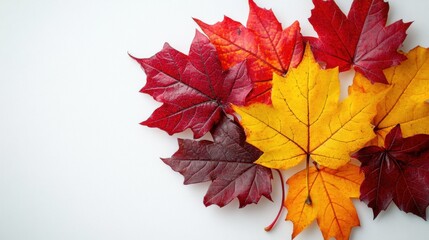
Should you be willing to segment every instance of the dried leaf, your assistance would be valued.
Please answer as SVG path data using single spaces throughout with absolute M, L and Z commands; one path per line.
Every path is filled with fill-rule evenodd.
M 256 163 L 272 168 L 285 169 L 296 165 L 304 159 L 311 157 L 315 161 L 324 166 L 332 168 L 337 168 L 347 163 L 350 159 L 349 154 L 361 148 L 364 144 L 375 136 L 370 122 L 376 113 L 376 103 L 386 92 L 374 95 L 369 98 L 362 98 L 352 95 L 341 103 L 338 102 L 340 89 L 337 69 L 321 70 L 319 66 L 315 61 L 308 46 L 303 59 L 297 68 L 289 71 L 285 78 L 276 75 L 273 81 L 272 106 L 258 103 L 243 107 L 233 107 L 242 118 L 241 123 L 248 133 L 247 141 L 265 152 Z
M 259 165 L 253 163 L 262 153 L 257 149 L 251 145 L 245 142 L 245 135 L 243 130 L 239 125 L 224 117 L 212 131 L 214 142 L 203 140 L 199 141 L 179 139 L 179 149 L 171 158 L 161 159 L 175 171 L 181 173 L 185 178 L 185 184 L 189 184 L 212 181 L 204 200 L 206 206 L 215 204 L 221 207 L 231 202 L 234 198 L 238 198 L 241 208 L 251 203 L 257 203 L 262 196 L 264 196 L 270 199 L 272 174 L 271 170 Z
M 247 68 L 244 62 L 238 64 L 227 71 L 223 71 L 218 58 L 216 50 L 206 37 L 197 31 L 188 56 L 187 56 L 166 44 L 162 50 L 153 57 L 140 59 L 135 58 L 145 71 L 147 76 L 147 83 L 140 92 L 150 94 L 155 100 L 165 103 L 141 124 L 151 127 L 158 127 L 170 134 L 181 132 L 188 128 L 192 129 L 196 138 L 202 137 L 226 113 L 231 111 L 230 103 L 241 105 L 252 88 L 251 82 L 247 75 Z
M 344 166 L 335 170 L 323 167 L 319 169 L 312 167 L 309 170 L 308 177 L 309 189 L 307 192 L 307 183 L 306 170 L 301 171 L 290 178 L 286 183 L 290 186 L 285 205 L 288 210 L 287 219 L 293 222 L 293 229 L 292 238 L 294 238 L 316 219 L 325 240 L 327 240 L 334 236 L 336 240 L 348 240 L 352 227 L 359 226 L 359 220 L 354 206 L 350 198 L 359 198 L 359 187 L 363 179 L 363 174 L 360 173 L 359 167 L 349 164 Z
M 201 28 L 208 36 L 217 49 L 219 53 L 223 67 L 226 69 L 244 60 L 248 63 L 249 74 L 254 82 L 255 87 L 247 99 L 252 102 L 269 102 L 271 86 L 271 80 L 274 72 L 281 75 L 285 74 L 290 67 L 295 67 L 300 62 L 303 52 L 303 46 L 299 23 L 296 21 L 289 27 L 283 30 L 281 25 L 271 10 L 267 10 L 259 7 L 251 0 L 249 0 L 250 10 L 246 28 L 240 23 L 229 18 L 225 17 L 223 21 L 212 25 L 207 24 L 195 18 L 195 20 Z
M 385 71 L 388 80 L 391 86 L 379 84 L 371 84 L 364 80 L 361 75 L 357 75 L 352 86 L 349 90 L 351 94 L 362 95 L 375 94 L 389 88 L 385 98 L 381 100 L 377 108 L 377 114 L 373 121 L 378 139 L 379 145 L 383 146 L 385 137 L 390 130 L 398 124 L 400 124 L 405 137 L 408 137 L 417 134 L 429 134 L 429 103 L 425 101 L 429 99 L 429 49 L 420 47 L 416 47 L 407 54 L 408 60 L 404 61 L 401 65 L 391 68 Z
M 350 10 L 348 16 L 344 14 L 333 0 L 313 0 L 315 7 L 309 20 L 318 34 L 319 38 L 308 38 L 315 56 L 318 61 L 325 62 L 329 68 L 339 66 L 340 71 L 344 71 L 349 69 L 353 66 L 356 71 L 361 73 L 372 82 L 388 83 L 383 73 L 383 69 L 396 65 L 407 58 L 397 51 L 406 37 L 406 31 L 411 23 L 404 23 L 400 20 L 388 26 L 386 24 L 389 5 L 382 0 L 354 0 Z
M 365 180 L 362 182 L 360 199 L 373 209 L 374 219 L 381 211 L 386 209 L 392 200 L 400 209 L 406 212 L 412 212 L 426 220 L 426 209 L 429 204 L 429 135 L 421 134 L 406 138 L 403 138 L 400 126 L 396 125 L 386 137 L 384 147 L 374 146 L 365 147 L 352 156 L 362 161 L 361 169 L 365 174 Z

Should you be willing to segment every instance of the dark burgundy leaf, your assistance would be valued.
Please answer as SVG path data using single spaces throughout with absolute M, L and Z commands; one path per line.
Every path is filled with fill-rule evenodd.
M 262 196 L 264 196 L 270 199 L 272 174 L 271 170 L 267 168 L 253 163 L 263 153 L 256 148 L 245 142 L 245 135 L 243 130 L 239 125 L 224 116 L 221 120 L 211 132 L 215 142 L 204 140 L 199 141 L 179 139 L 179 149 L 171 158 L 161 159 L 175 171 L 181 173 L 185 179 L 184 183 L 189 184 L 212 181 L 204 200 L 204 204 L 207 206 L 215 204 L 221 207 L 231 202 L 234 198 L 238 198 L 241 208 L 251 203 L 257 203 Z
M 374 218 L 383 210 L 385 210 L 392 200 L 402 211 L 411 212 L 426 220 L 426 209 L 429 204 L 429 135 L 421 134 L 406 138 L 402 137 L 400 126 L 398 124 L 386 137 L 384 147 L 372 146 L 366 147 L 357 152 L 353 156 L 362 162 L 361 168 L 365 174 L 365 179 L 361 186 L 361 194 L 360 199 L 366 203 L 373 209 L 374 214 Z

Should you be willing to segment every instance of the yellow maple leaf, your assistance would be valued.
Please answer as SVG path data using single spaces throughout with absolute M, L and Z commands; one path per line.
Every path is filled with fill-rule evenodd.
M 384 145 L 384 138 L 390 130 L 399 123 L 404 137 L 408 137 L 417 134 L 429 134 L 429 104 L 425 101 L 429 99 L 429 49 L 420 47 L 416 47 L 407 54 L 408 59 L 400 64 L 385 71 L 385 75 L 391 86 L 380 84 L 371 84 L 359 74 L 356 75 L 353 85 L 349 89 L 349 93 L 357 95 L 361 94 L 364 95 L 370 93 L 374 94 L 385 89 L 390 88 L 385 96 L 380 102 L 377 107 L 377 114 L 374 119 L 375 130 L 378 137 L 378 142 Z
M 376 112 L 376 103 L 382 96 L 384 92 L 374 95 L 369 93 L 367 98 L 361 98 L 361 94 L 357 95 L 351 94 L 344 102 L 339 103 L 340 88 L 337 68 L 324 70 L 316 63 L 309 47 L 307 46 L 303 59 L 299 66 L 290 70 L 285 77 L 274 75 L 273 79 L 272 100 L 272 105 L 257 103 L 243 107 L 234 106 L 235 111 L 241 116 L 241 123 L 247 133 L 247 141 L 262 150 L 264 154 L 255 162 L 270 168 L 286 169 L 296 165 L 304 159 L 309 162 L 310 158 L 322 165 L 332 168 L 337 168 L 347 163 L 350 159 L 349 154 L 362 147 L 368 141 L 375 137 L 370 122 Z
M 359 167 L 349 164 L 335 170 L 323 167 L 319 169 L 312 167 L 308 171 L 308 179 L 306 169 L 300 172 L 288 179 L 289 191 L 285 204 L 288 211 L 286 220 L 293 221 L 293 229 L 292 238 L 294 238 L 316 219 L 323 236 L 325 240 L 333 236 L 337 240 L 345 240 L 349 238 L 352 227 L 359 226 L 359 220 L 354 206 L 350 198 L 358 198 L 360 194 L 359 189 L 364 177 L 360 171 Z M 308 181 L 308 192 L 306 182 Z

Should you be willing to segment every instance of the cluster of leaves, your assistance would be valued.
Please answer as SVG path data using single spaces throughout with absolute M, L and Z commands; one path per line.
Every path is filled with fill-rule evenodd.
M 294 223 L 292 237 L 296 236 L 316 219 L 324 238 L 348 239 L 352 228 L 359 225 L 359 220 L 351 199 L 358 198 L 372 208 L 375 217 L 393 201 L 402 211 L 411 212 L 426 220 L 426 209 L 429 203 L 429 105 L 426 101 L 429 97 L 429 49 L 417 47 L 406 54 L 398 51 L 411 24 L 398 21 L 386 26 L 389 4 L 381 0 L 354 0 L 347 17 L 332 0 L 313 0 L 314 8 L 309 20 L 318 34 L 318 38 L 301 36 L 298 21 L 284 29 L 271 11 L 258 7 L 253 0 L 249 0 L 250 12 L 246 26 L 227 17 L 221 22 L 210 25 L 195 19 L 206 36 L 197 31 L 187 56 L 166 44 L 163 49 L 151 58 L 134 58 L 143 68 L 147 76 L 147 84 L 140 90 L 163 104 L 142 125 L 162 129 L 171 135 L 191 128 L 195 139 L 179 139 L 179 150 L 170 158 L 161 159 L 170 167 L 184 176 L 186 184 L 212 181 L 204 200 L 206 206 L 215 204 L 221 207 L 237 198 L 241 207 L 258 202 L 262 196 L 271 199 L 272 170 L 285 170 L 305 161 L 305 168 L 288 179 L 289 191 L 283 205 L 288 209 L 287 219 Z M 352 67 L 357 71 L 347 99 L 339 101 L 340 87 L 339 72 L 348 70 Z M 213 141 L 197 139 L 210 133 Z

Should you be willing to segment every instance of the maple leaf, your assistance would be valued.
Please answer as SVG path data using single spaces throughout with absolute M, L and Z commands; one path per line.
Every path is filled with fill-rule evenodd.
M 273 80 L 272 105 L 257 103 L 244 107 L 234 106 L 235 111 L 242 117 L 241 122 L 247 133 L 247 141 L 265 153 L 258 159 L 257 163 L 271 168 L 286 169 L 296 165 L 306 158 L 308 163 L 310 158 L 322 165 L 332 168 L 337 168 L 347 163 L 350 159 L 349 154 L 361 148 L 364 144 L 375 136 L 370 122 L 376 113 L 376 103 L 386 92 L 375 95 L 371 94 L 364 98 L 360 95 L 351 95 L 341 103 L 338 102 L 340 89 L 338 77 L 338 69 L 321 70 L 320 66 L 316 63 L 309 47 L 307 46 L 303 59 L 299 66 L 290 70 L 285 78 L 275 75 Z
M 165 44 L 163 49 L 151 58 L 135 59 L 143 68 L 147 76 L 147 83 L 140 91 L 149 94 L 156 100 L 164 103 L 142 124 L 151 127 L 157 127 L 164 130 L 171 135 L 191 128 L 196 139 L 207 133 L 218 120 L 226 113 L 231 112 L 230 103 L 241 105 L 245 103 L 245 99 L 252 88 L 252 84 L 247 74 L 247 68 L 245 62 L 239 63 L 228 70 L 223 71 L 215 48 L 206 37 L 197 31 L 188 56 Z
M 235 21 L 225 16 L 224 20 L 213 25 L 207 24 L 197 19 L 194 19 L 201 28 L 208 36 L 219 52 L 220 57 L 223 67 L 227 69 L 236 64 L 246 59 L 250 75 L 255 84 L 253 91 L 247 99 L 252 102 L 269 102 L 271 86 L 271 81 L 273 72 L 282 75 L 286 73 L 290 67 L 295 67 L 300 62 L 303 52 L 303 43 L 299 23 L 296 21 L 289 27 L 284 30 L 272 11 L 261 8 L 256 5 L 253 0 L 249 0 L 249 5 L 250 9 L 246 28 L 239 22 Z
M 184 184 L 189 184 L 212 181 L 207 193 L 204 198 L 204 203 L 206 206 L 215 204 L 221 207 L 227 204 L 237 197 L 241 208 L 251 203 L 257 203 L 263 195 L 270 200 L 272 174 L 271 170 L 259 165 L 253 163 L 262 153 L 256 148 L 245 142 L 245 135 L 243 129 L 237 124 L 225 117 L 224 116 L 211 132 L 215 142 L 204 140 L 199 141 L 179 139 L 179 149 L 171 158 L 161 159 L 175 171 L 181 173 L 185 179 Z
M 352 156 L 362 161 L 361 169 L 365 174 L 365 180 L 362 182 L 360 199 L 373 209 L 374 219 L 381 211 L 386 209 L 392 200 L 400 209 L 406 212 L 412 212 L 426 220 L 426 209 L 429 204 L 429 135 L 421 134 L 406 138 L 403 138 L 400 126 L 396 125 L 386 137 L 384 147 L 374 146 L 365 147 Z
M 285 202 L 285 206 L 288 210 L 287 219 L 293 222 L 293 229 L 292 238 L 294 238 L 316 219 L 324 239 L 329 239 L 334 236 L 336 240 L 345 240 L 349 238 L 352 227 L 359 226 L 359 220 L 354 206 L 350 198 L 358 198 L 360 185 L 363 179 L 363 175 L 357 166 L 349 164 L 335 170 L 323 167 L 318 169 L 314 167 L 302 171 L 294 175 L 286 182 L 290 186 L 287 198 Z M 307 192 L 306 185 L 307 180 L 310 187 Z
M 391 86 L 387 86 L 383 84 L 371 84 L 362 79 L 362 75 L 356 75 L 353 85 L 349 88 L 349 92 L 356 95 L 363 94 L 373 94 L 384 90 L 389 89 L 385 97 L 380 102 L 377 108 L 377 114 L 373 121 L 378 139 L 379 146 L 383 146 L 385 137 L 390 130 L 399 123 L 405 138 L 417 134 L 429 134 L 429 105 L 426 101 L 429 97 L 429 49 L 420 47 L 416 47 L 407 54 L 408 60 L 401 63 L 401 65 L 385 70 L 386 77 Z
M 309 20 L 320 38 L 308 38 L 316 58 L 319 61 L 325 62 L 328 68 L 339 66 L 341 72 L 349 69 L 352 65 L 356 71 L 361 73 L 372 82 L 388 83 L 387 82 L 382 70 L 392 66 L 397 65 L 407 58 L 397 51 L 406 37 L 406 31 L 411 23 L 404 23 L 400 20 L 388 26 L 386 24 L 389 7 L 388 3 L 381 0 L 354 0 L 350 10 L 348 16 L 344 14 L 333 0 L 313 0 L 315 7 Z

